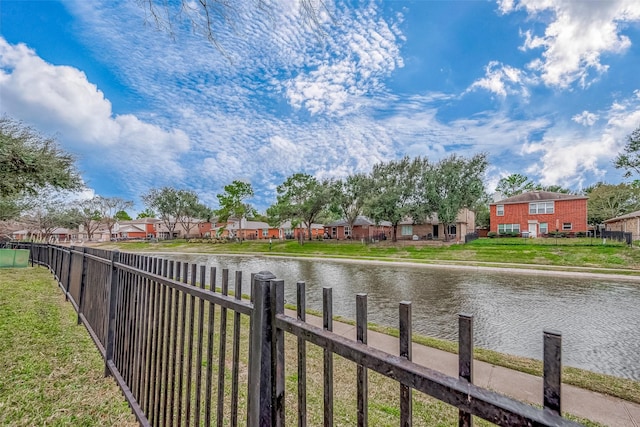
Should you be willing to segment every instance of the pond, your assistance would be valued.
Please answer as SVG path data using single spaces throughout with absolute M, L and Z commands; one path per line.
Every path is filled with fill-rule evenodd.
M 296 281 L 306 281 L 308 309 L 322 310 L 322 287 L 333 287 L 334 314 L 355 320 L 355 294 L 367 292 L 369 322 L 398 328 L 398 305 L 400 301 L 412 301 L 413 333 L 457 341 L 457 313 L 464 312 L 474 315 L 474 346 L 541 360 L 543 348 L 543 330 L 557 330 L 563 334 L 563 364 L 640 381 L 640 278 L 627 280 L 602 276 L 590 277 L 559 276 L 541 272 L 530 274 L 512 271 L 488 270 L 479 268 L 463 269 L 388 263 L 365 263 L 252 256 L 230 256 L 187 254 L 160 254 L 163 258 L 229 269 L 231 278 L 235 271 L 243 271 L 243 293 L 248 293 L 250 273 L 268 270 L 285 281 L 285 299 L 295 305 Z

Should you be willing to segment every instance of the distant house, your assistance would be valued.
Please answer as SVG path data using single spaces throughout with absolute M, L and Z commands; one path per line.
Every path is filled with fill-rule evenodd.
M 279 239 L 300 239 L 300 233 L 303 233 L 304 238 L 307 239 L 309 235 L 308 228 L 305 224 L 300 224 L 293 228 L 291 221 L 285 221 L 278 227 L 279 233 Z M 323 224 L 311 223 L 311 233 L 312 239 L 318 239 L 323 237 L 325 229 Z
M 631 232 L 633 240 L 640 240 L 640 211 L 636 211 L 615 218 L 609 219 L 604 221 L 605 226 L 605 230 L 612 231 Z
M 12 238 L 16 240 L 26 240 L 28 239 L 45 240 L 52 242 L 68 242 L 77 238 L 78 233 L 74 230 L 70 230 L 66 228 L 55 228 L 48 233 L 48 234 L 41 230 L 19 230 L 12 233 Z
M 459 211 L 454 223 L 446 225 L 439 221 L 437 213 L 432 214 L 431 216 L 420 221 L 409 218 L 403 220 L 398 223 L 397 240 L 437 240 L 464 241 L 465 235 L 475 231 L 475 212 L 465 208 Z
M 143 218 L 134 220 L 122 221 L 118 221 L 117 226 L 114 226 L 114 237 L 121 239 L 135 239 L 157 237 L 158 227 L 162 220 L 146 217 L 148 218 Z
M 587 231 L 587 203 L 588 197 L 584 196 L 543 191 L 533 191 L 510 197 L 490 204 L 490 231 L 500 234 L 509 233 L 523 233 L 532 237 L 543 236 L 556 231 L 571 234 Z
M 358 216 L 355 221 L 352 230 L 347 221 L 343 219 L 329 223 L 324 226 L 324 237 L 332 239 L 343 240 L 349 239 L 358 240 L 364 239 L 369 241 L 374 239 L 383 240 L 390 237 L 392 225 L 389 221 L 382 221 L 378 224 L 364 216 Z

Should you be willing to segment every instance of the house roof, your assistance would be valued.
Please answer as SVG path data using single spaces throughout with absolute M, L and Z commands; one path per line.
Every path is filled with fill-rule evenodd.
M 588 197 L 586 196 L 570 194 L 544 191 L 533 191 L 516 195 L 496 202 L 490 203 L 490 205 L 505 204 L 509 204 L 526 203 L 540 201 L 571 200 L 588 199 Z
M 639 210 L 621 216 L 610 219 L 604 221 L 604 223 L 608 223 L 620 221 L 633 218 L 640 217 L 640 210 Z
M 374 226 L 376 225 L 374 221 L 365 216 L 360 215 L 356 219 L 353 226 Z M 348 221 L 345 219 L 341 219 L 325 225 L 326 227 L 330 227 L 349 226 Z M 378 225 L 383 226 L 391 226 L 391 223 L 388 221 L 381 221 Z

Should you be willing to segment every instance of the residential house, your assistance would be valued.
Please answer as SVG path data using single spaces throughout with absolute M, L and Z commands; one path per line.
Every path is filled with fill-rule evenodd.
M 360 240 L 364 239 L 368 241 L 376 240 L 384 240 L 391 237 L 392 224 L 387 221 L 382 221 L 378 224 L 364 216 L 358 216 L 353 225 L 352 230 L 347 220 L 343 219 L 324 225 L 324 238 L 343 240 L 351 239 L 356 240 Z
M 285 221 L 280 225 L 279 230 L 279 239 L 299 239 L 302 232 L 303 238 L 307 239 L 309 235 L 308 231 L 308 227 L 304 224 L 300 224 L 293 228 L 291 221 Z M 323 237 L 325 231 L 324 224 L 311 223 L 311 233 L 312 239 L 319 239 Z
M 78 233 L 74 230 L 70 230 L 66 228 L 55 228 L 48 234 L 41 230 L 27 230 L 25 229 L 12 232 L 12 238 L 15 240 L 25 240 L 29 239 L 44 240 L 57 243 L 61 242 L 63 243 L 70 242 L 78 237 Z
M 510 197 L 490 204 L 490 231 L 500 234 L 514 232 L 532 237 L 543 236 L 556 231 L 571 234 L 587 231 L 587 203 L 588 197 L 579 195 L 541 191 L 533 191 Z
M 605 226 L 605 230 L 610 231 L 615 231 L 628 232 L 632 233 L 632 240 L 640 240 L 640 211 L 636 211 L 615 218 L 609 219 L 604 221 Z
M 459 211 L 454 223 L 446 225 L 439 221 L 437 213 L 432 214 L 431 216 L 420 221 L 409 218 L 403 220 L 398 223 L 397 240 L 435 240 L 464 241 L 465 235 L 471 233 L 475 232 L 475 213 L 467 208 L 464 208 Z
M 207 221 L 201 219 L 192 218 L 188 221 L 192 225 L 188 231 L 181 222 L 170 221 L 170 225 L 174 225 L 171 237 L 169 229 L 164 221 L 160 220 L 156 225 L 158 239 L 180 238 L 185 239 L 191 237 L 201 236 L 199 224 Z
M 127 220 L 119 221 L 113 226 L 114 237 L 118 239 L 136 239 L 153 238 L 157 237 L 158 230 L 158 226 L 162 221 L 158 219 L 147 217 L 134 220 Z

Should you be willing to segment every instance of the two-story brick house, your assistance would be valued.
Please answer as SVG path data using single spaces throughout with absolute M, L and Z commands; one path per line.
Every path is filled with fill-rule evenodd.
M 533 191 L 510 197 L 490 204 L 490 231 L 500 234 L 513 232 L 526 233 L 532 237 L 543 236 L 556 231 L 571 234 L 587 231 L 587 203 L 588 197 L 584 196 L 543 191 Z

